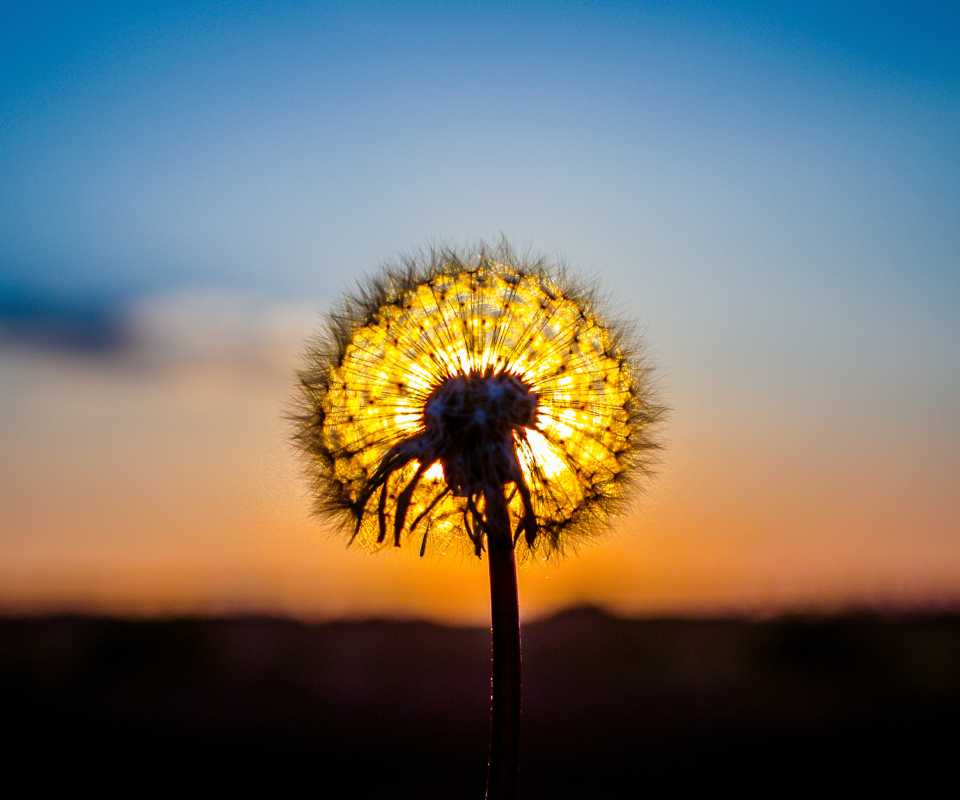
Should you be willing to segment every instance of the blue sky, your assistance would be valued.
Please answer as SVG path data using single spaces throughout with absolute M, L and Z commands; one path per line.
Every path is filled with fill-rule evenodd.
M 221 341 L 236 319 L 296 306 L 321 311 L 379 263 L 431 242 L 467 243 L 504 234 L 516 245 L 559 255 L 601 282 L 619 309 L 644 327 L 672 417 L 665 483 L 702 480 L 726 487 L 721 475 L 770 462 L 813 480 L 812 496 L 842 485 L 875 487 L 850 505 L 913 483 L 930 486 L 943 513 L 920 534 L 945 542 L 960 514 L 950 497 L 960 490 L 960 11 L 954 3 L 141 3 L 7 3 L 0 13 L 0 333 L 7 353 L 83 355 L 87 368 L 144 346 L 142 332 L 162 329 L 175 359 L 192 332 Z M 242 298 L 213 305 L 227 320 L 210 335 L 198 295 Z M 930 505 L 931 497 L 911 488 L 893 519 Z M 832 530 L 870 528 L 853 510 L 823 523 Z M 22 361 L 6 366 L 6 386 L 20 385 Z M 871 464 L 893 483 L 855 478 Z M 714 453 L 710 468 L 694 466 L 703 453 Z
M 505 233 L 593 268 L 648 263 L 657 273 L 680 269 L 694 279 L 734 258 L 750 269 L 842 271 L 850 282 L 869 277 L 892 291 L 905 281 L 895 273 L 910 269 L 909 283 L 934 294 L 957 290 L 957 217 L 960 162 L 958 11 L 951 5 L 804 4 L 804 12 L 759 4 L 319 4 L 66 4 L 39 4 L 7 11 L 2 84 L 2 251 L 4 273 L 36 290 L 135 291 L 193 281 L 247 285 L 278 293 L 328 295 L 329 274 L 361 270 L 399 250 L 436 238 L 462 240 Z

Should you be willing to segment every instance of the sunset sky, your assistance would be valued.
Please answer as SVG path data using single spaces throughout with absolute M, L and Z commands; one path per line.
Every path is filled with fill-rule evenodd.
M 499 239 L 564 259 L 601 285 L 617 311 L 643 330 L 662 400 L 669 408 L 659 475 L 606 539 L 561 562 L 520 572 L 521 612 L 529 619 L 577 602 L 631 614 L 771 613 L 778 610 L 929 606 L 960 603 L 960 7 L 955 3 L 335 3 L 45 3 L 5 3 L 0 17 L 0 611 L 80 610 L 132 614 L 263 611 L 312 619 L 388 615 L 477 623 L 489 616 L 485 563 L 349 550 L 314 517 L 287 420 L 304 341 L 338 297 L 395 255 L 433 244 Z

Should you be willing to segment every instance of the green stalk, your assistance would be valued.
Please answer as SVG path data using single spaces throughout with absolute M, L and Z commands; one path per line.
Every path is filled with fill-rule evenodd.
M 485 491 L 485 513 L 487 526 L 491 597 L 492 651 L 492 698 L 490 755 L 486 800 L 516 800 L 518 791 L 521 705 L 521 659 L 519 609 L 516 567 L 509 515 L 502 487 Z

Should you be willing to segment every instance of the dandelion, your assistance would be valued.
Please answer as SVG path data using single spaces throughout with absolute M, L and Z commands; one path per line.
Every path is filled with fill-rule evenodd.
M 550 559 L 597 533 L 627 501 L 631 484 L 649 470 L 649 452 L 656 447 L 649 433 L 662 411 L 651 399 L 646 371 L 626 330 L 603 319 L 594 296 L 542 258 L 520 259 L 504 241 L 492 249 L 481 245 L 472 251 L 430 250 L 386 269 L 330 315 L 329 330 L 312 344 L 301 379 L 301 407 L 295 437 L 307 456 L 319 512 L 337 523 L 350 540 L 371 551 L 412 540 L 421 553 L 463 551 L 489 559 L 493 631 L 493 717 L 488 798 L 515 797 L 520 707 L 520 653 L 515 561 Z

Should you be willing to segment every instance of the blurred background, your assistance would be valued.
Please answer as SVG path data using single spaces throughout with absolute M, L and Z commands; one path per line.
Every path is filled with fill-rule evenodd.
M 481 624 L 488 613 L 483 565 L 348 551 L 313 517 L 286 420 L 304 341 L 338 297 L 395 255 L 433 244 L 508 240 L 560 258 L 595 279 L 645 334 L 668 417 L 659 476 L 610 537 L 578 557 L 521 574 L 524 617 L 533 618 L 579 602 L 630 614 L 702 614 L 954 604 L 960 590 L 960 10 L 948 3 L 278 3 L 56 3 L 4 4 L 0 21 L 0 439 L 0 604 L 11 611 L 74 610 L 130 614 L 267 611 L 308 619 L 378 615 Z
M 815 679 L 836 669 L 858 686 L 881 648 L 870 628 L 819 628 L 781 658 L 727 627 L 714 650 L 698 650 L 699 622 L 865 611 L 926 616 L 956 609 L 960 594 L 960 13 L 955 3 L 279 2 L 39 2 L 0 5 L 0 602 L 8 696 L 69 707 L 78 731 L 116 701 L 115 741 L 122 741 L 129 697 L 164 697 L 150 681 L 163 653 L 188 653 L 168 675 L 209 673 L 306 696 L 276 663 L 270 624 L 329 633 L 331 620 L 383 619 L 484 626 L 489 615 L 485 564 L 349 551 L 314 518 L 287 421 L 303 344 L 338 297 L 399 252 L 500 238 L 560 258 L 602 284 L 619 312 L 639 323 L 668 415 L 658 476 L 607 539 L 574 557 L 520 572 L 521 609 L 532 635 L 535 666 L 540 642 L 584 643 L 589 629 L 615 649 L 593 664 L 660 663 L 654 696 L 688 698 L 651 717 L 706 720 L 755 719 L 746 712 L 704 712 L 691 680 L 731 702 L 731 687 L 761 686 L 753 708 L 787 708 L 804 681 L 781 669 L 776 687 L 754 678 L 788 662 Z M 941 710 L 955 707 L 960 659 L 955 633 L 918 634 L 927 651 L 893 637 L 891 666 L 863 708 L 895 686 Z M 606 667 L 562 693 L 595 699 L 556 722 L 562 730 L 628 706 L 620 689 L 584 694 Z M 642 631 L 616 629 L 619 617 L 679 618 L 678 649 L 657 662 Z M 285 617 L 226 637 L 132 619 Z M 478 780 L 482 790 L 486 633 L 473 630 L 480 667 L 462 694 L 477 714 Z M 595 745 L 618 763 L 650 737 Z M 534 731 L 541 765 L 568 758 Z M 688 652 L 715 653 L 720 667 L 690 666 Z M 30 633 L 15 618 L 45 616 L 53 627 Z M 459 684 L 446 682 L 437 707 L 456 705 Z M 402 758 L 414 780 L 423 775 L 422 758 Z M 549 616 L 574 605 L 595 608 L 572 618 Z M 131 619 L 83 623 L 67 613 Z M 391 679 L 369 678 L 392 698 Z M 838 745 L 852 732 L 833 720 Z

